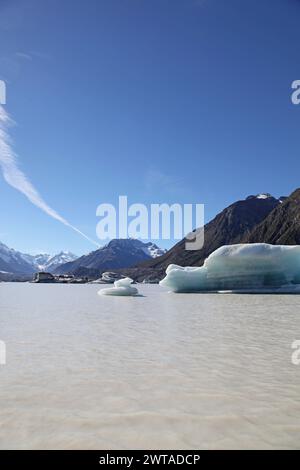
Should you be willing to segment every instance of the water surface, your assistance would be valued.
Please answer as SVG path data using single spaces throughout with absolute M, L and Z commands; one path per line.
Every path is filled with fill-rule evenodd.
M 292 342 L 300 337 L 300 296 L 189 294 L 169 294 L 157 285 L 143 285 L 138 288 L 144 297 L 126 298 L 98 296 L 99 285 L 45 285 L 0 283 L 0 339 L 7 343 L 7 364 L 0 367 L 0 448 L 110 449 L 119 448 L 174 449 L 203 448 L 300 448 L 300 367 L 291 364 Z

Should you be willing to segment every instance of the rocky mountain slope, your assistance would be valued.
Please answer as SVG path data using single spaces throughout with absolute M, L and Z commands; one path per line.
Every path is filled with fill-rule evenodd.
M 56 274 L 64 274 L 68 273 L 75 274 L 81 273 L 81 275 L 98 272 L 99 274 L 104 271 L 122 268 L 126 268 L 137 264 L 143 261 L 151 259 L 155 259 L 166 251 L 161 249 L 156 245 L 150 242 L 148 243 L 143 243 L 142 241 L 134 239 L 116 239 L 111 241 L 105 246 L 99 249 L 79 258 L 73 262 L 71 262 L 61 265 L 53 271 Z
M 177 264 L 183 266 L 201 266 L 206 258 L 215 250 L 223 245 L 229 244 L 240 243 L 243 239 L 251 234 L 254 228 L 264 220 L 274 209 L 282 204 L 282 200 L 275 198 L 268 194 L 260 194 L 256 196 L 250 196 L 243 200 L 235 202 L 221 212 L 211 221 L 205 225 L 204 235 L 205 241 L 202 249 L 195 251 L 187 251 L 185 248 L 185 238 L 179 242 L 164 255 L 160 257 L 142 264 L 137 267 L 137 271 L 131 270 L 126 273 L 136 277 L 140 278 L 138 270 L 143 278 L 148 273 L 149 278 L 157 277 L 161 278 L 164 274 L 165 270 L 169 264 Z
M 245 234 L 242 241 L 246 243 L 253 243 L 262 242 L 276 245 L 280 244 L 285 245 L 293 245 L 300 244 L 300 189 L 297 189 L 279 205 L 259 224 L 248 234 Z

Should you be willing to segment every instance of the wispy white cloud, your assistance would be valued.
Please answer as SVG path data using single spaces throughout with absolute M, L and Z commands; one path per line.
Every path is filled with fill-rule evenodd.
M 11 186 L 23 194 L 33 204 L 39 208 L 49 216 L 75 231 L 89 241 L 99 247 L 98 243 L 93 240 L 70 223 L 55 210 L 50 207 L 44 200 L 25 174 L 20 169 L 18 165 L 17 157 L 12 147 L 11 141 L 7 131 L 8 127 L 12 122 L 2 105 L 0 108 L 0 165 L 5 181 Z
M 145 178 L 145 186 L 148 191 L 154 192 L 158 190 L 165 191 L 171 193 L 175 193 L 179 191 L 184 188 L 184 183 L 183 179 L 174 175 L 164 173 L 164 172 L 159 169 L 154 168 L 150 168 L 146 171 Z
M 16 52 L 16 57 L 18 57 L 18 58 L 30 61 L 32 61 L 32 56 L 30 54 L 23 52 Z

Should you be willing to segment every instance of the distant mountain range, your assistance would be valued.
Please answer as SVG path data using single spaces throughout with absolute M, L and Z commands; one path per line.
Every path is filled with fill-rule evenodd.
M 105 246 L 99 249 L 79 258 L 74 261 L 58 266 L 54 271 L 55 274 L 64 274 L 69 273 L 79 275 L 92 275 L 94 278 L 96 273 L 100 273 L 109 270 L 113 270 L 133 266 L 143 261 L 151 259 L 156 259 L 162 255 L 167 251 L 160 248 L 152 242 L 145 243 L 136 239 L 114 239 Z
M 72 253 L 62 252 L 53 257 L 43 254 L 35 256 L 23 254 L 11 249 L 0 243 L 0 272 L 30 274 L 38 270 L 45 270 L 57 274 L 64 274 L 69 273 L 81 276 L 97 277 L 105 271 L 117 270 L 122 273 L 130 276 L 137 281 L 159 279 L 163 277 L 168 264 L 178 264 L 184 266 L 201 266 L 208 255 L 221 246 L 227 244 L 263 242 L 273 244 L 283 244 L 287 245 L 300 244 L 300 189 L 296 189 L 289 197 L 282 197 L 278 199 L 268 194 L 251 195 L 244 200 L 237 201 L 226 208 L 211 221 L 205 225 L 205 241 L 202 250 L 190 251 L 185 250 L 185 238 L 167 252 L 151 242 L 147 243 L 133 239 L 121 239 L 113 240 L 103 247 L 84 256 L 77 258 Z
M 61 251 L 61 252 L 53 256 L 49 255 L 42 255 L 41 258 L 37 257 L 35 257 L 34 264 L 35 262 L 35 267 L 40 271 L 47 271 L 52 273 L 57 267 L 63 264 L 76 260 L 79 257 L 68 251 Z
M 78 257 L 69 252 L 61 252 L 55 255 L 43 254 L 31 255 L 22 253 L 8 247 L 2 243 L 0 243 L 0 270 L 1 274 L 5 274 L 9 273 L 16 274 L 31 274 L 37 271 L 47 271 L 51 272 L 61 264 L 75 260 Z

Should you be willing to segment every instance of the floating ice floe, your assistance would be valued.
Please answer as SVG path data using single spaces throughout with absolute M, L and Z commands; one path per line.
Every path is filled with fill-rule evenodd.
M 222 247 L 213 252 L 205 261 L 203 267 L 182 267 L 175 265 L 169 265 L 166 271 L 166 276 L 159 284 L 175 292 L 199 292 L 244 293 L 300 293 L 300 246 L 288 246 L 261 244 L 236 244 Z
M 127 276 L 120 275 L 119 273 L 109 272 L 104 272 L 100 278 L 90 282 L 92 284 L 114 284 L 115 281 L 122 279 L 123 279 Z
M 99 295 L 123 296 L 134 296 L 138 294 L 138 290 L 136 288 L 131 286 L 131 284 L 133 280 L 127 277 L 128 278 L 121 279 L 114 282 L 114 287 L 110 288 L 100 289 L 98 292 Z

